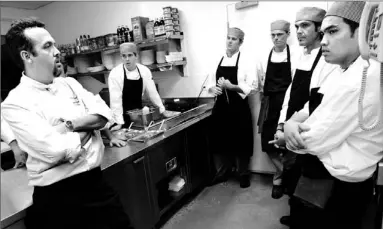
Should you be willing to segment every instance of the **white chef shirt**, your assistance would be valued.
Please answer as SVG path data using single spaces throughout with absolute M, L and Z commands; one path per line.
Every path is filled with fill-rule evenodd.
M 270 61 L 273 63 L 282 63 L 287 62 L 288 58 L 287 57 L 287 45 L 282 52 L 276 52 L 273 47 L 272 49 L 272 53 Z M 302 50 L 295 48 L 297 47 L 289 46 L 290 56 L 290 62 L 293 63 L 297 57 L 297 52 Z M 262 60 L 262 65 L 263 69 L 265 72 L 266 74 L 268 64 L 268 60 L 270 53 L 270 51 L 268 51 L 264 56 Z M 294 70 L 295 65 L 293 64 L 291 64 L 292 78 L 293 76 L 295 71 Z
M 9 145 L 9 143 L 10 143 L 15 140 L 15 137 L 9 125 L 3 117 L 2 113 L 1 116 L 1 140 L 2 140 Z
M 124 124 L 123 113 L 122 99 L 122 95 L 124 83 L 124 76 L 123 65 L 122 63 L 112 69 L 109 75 L 108 82 L 110 97 L 110 105 L 112 112 L 114 121 L 118 124 Z M 126 75 L 127 79 L 132 80 L 138 80 L 141 75 L 143 81 L 143 85 L 142 96 L 145 92 L 146 94 L 154 105 L 159 108 L 161 113 L 166 110 L 159 95 L 156 89 L 155 84 L 152 78 L 152 74 L 150 70 L 145 66 L 137 63 L 137 68 L 132 71 L 128 71 L 125 67 Z M 139 69 L 140 75 L 137 69 Z
M 75 132 L 70 132 L 63 134 L 59 133 L 54 127 L 60 123 L 59 119 L 71 120 L 89 114 L 99 114 L 111 121 L 111 115 L 110 110 L 106 105 L 102 106 L 95 99 L 94 95 L 86 90 L 74 79 L 70 77 L 64 78 L 55 78 L 52 84 L 46 85 L 27 77 L 23 74 L 19 85 L 11 91 L 5 101 L 1 104 L 2 110 L 2 115 L 9 124 L 21 149 L 29 154 L 26 164 L 29 178 L 29 185 L 36 186 L 46 186 L 66 178 L 92 169 L 93 168 L 100 166 L 104 151 L 104 146 L 101 138 L 100 131 L 93 131 L 91 139 L 84 145 L 85 151 L 84 157 L 71 164 L 66 159 L 73 153 L 78 153 L 81 149 L 81 140 L 79 134 Z M 79 105 L 74 104 L 76 95 L 78 99 Z
M 256 60 L 252 60 L 252 58 L 248 58 L 242 53 L 241 53 L 238 64 L 238 68 L 237 77 L 238 85 L 244 93 L 238 93 L 243 99 L 251 93 L 261 89 L 261 85 L 263 78 L 263 71 L 262 66 L 260 62 Z M 216 71 L 221 60 L 223 55 L 222 62 L 220 66 L 236 66 L 238 55 L 241 52 L 237 52 L 230 57 L 228 57 L 226 53 L 221 56 L 218 60 L 216 64 L 212 69 L 210 73 L 206 84 L 206 88 L 208 89 L 216 85 Z
M 295 60 L 292 64 L 294 69 L 294 74 L 296 69 L 298 69 L 306 71 L 310 71 L 317 55 L 320 49 L 320 47 L 312 50 L 310 54 L 307 53 L 306 48 L 300 47 L 301 51 L 299 56 L 297 56 Z M 315 74 L 319 77 L 318 82 L 328 76 L 334 69 L 334 65 L 329 64 L 325 61 L 323 55 L 319 60 L 313 72 L 312 79 Z M 286 121 L 286 117 L 288 108 L 288 104 L 290 99 L 291 88 L 292 82 L 286 91 L 284 100 L 280 114 L 280 117 L 278 123 L 283 123 Z M 315 84 L 310 84 L 310 89 L 316 87 Z
M 302 133 L 302 137 L 304 138 L 308 148 L 294 152 L 301 153 L 309 153 L 317 156 L 322 162 L 331 175 L 341 180 L 349 182 L 361 182 L 371 177 L 376 168 L 376 164 L 383 158 L 383 117 L 380 117 L 381 123 L 378 127 L 370 131 L 363 131 L 358 124 L 358 101 L 361 90 L 361 83 L 363 67 L 366 62 L 360 57 L 345 71 L 339 67 L 331 74 L 331 84 L 321 88 L 319 92 L 324 94 L 323 98 L 321 103 L 304 123 L 310 127 L 310 131 Z M 368 127 L 377 120 L 378 110 L 382 104 L 380 93 L 379 77 L 380 65 L 373 60 L 367 74 L 367 85 L 365 91 L 365 97 L 363 101 L 364 122 Z

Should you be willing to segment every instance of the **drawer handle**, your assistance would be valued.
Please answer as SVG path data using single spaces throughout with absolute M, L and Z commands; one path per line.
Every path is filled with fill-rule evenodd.
M 142 158 L 139 158 L 132 162 L 135 164 L 136 164 L 142 161 L 143 159 L 144 161 L 144 156 L 140 157 Z
M 173 170 L 177 168 L 177 161 L 176 157 L 175 157 L 171 159 L 167 162 L 166 163 L 166 170 L 167 172 L 171 172 Z

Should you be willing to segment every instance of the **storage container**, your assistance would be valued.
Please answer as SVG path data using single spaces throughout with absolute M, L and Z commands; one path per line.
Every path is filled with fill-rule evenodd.
M 172 18 L 172 14 L 170 13 L 164 13 L 164 19 L 168 19 Z
M 180 26 L 178 25 L 174 25 L 173 27 L 175 31 L 180 31 Z
M 146 26 L 146 33 L 147 39 L 153 39 L 154 37 L 154 21 L 150 21 L 146 24 L 145 28 Z
M 165 14 L 172 13 L 172 7 L 168 6 L 163 8 L 163 13 Z
M 178 8 L 172 8 L 172 11 L 170 12 L 174 13 L 178 13 Z
M 149 50 L 144 50 L 140 52 L 141 62 L 141 64 L 145 65 L 149 65 L 153 64 L 155 60 L 154 51 L 155 50 L 151 49 Z
M 106 47 L 105 41 L 105 37 L 103 36 L 98 36 L 100 37 L 96 37 L 97 43 L 98 48 L 101 49 Z
M 109 47 L 115 46 L 116 44 L 115 45 L 114 35 L 117 35 L 112 33 L 110 34 L 105 35 L 106 46 L 107 45 Z
M 165 31 L 171 31 L 175 30 L 174 26 L 172 25 L 166 25 L 165 27 Z M 178 27 L 179 27 L 179 26 L 178 25 Z
M 173 14 L 170 16 L 174 19 L 179 19 L 179 14 L 177 13 Z
M 145 27 L 149 20 L 150 19 L 146 17 L 142 17 L 138 16 L 140 17 L 135 17 L 131 19 L 132 24 L 133 36 L 134 41 L 136 42 L 145 40 L 147 38 L 146 33 L 146 29 Z
M 164 19 L 165 25 L 165 26 L 168 25 L 173 25 L 173 21 L 170 17 L 169 19 Z

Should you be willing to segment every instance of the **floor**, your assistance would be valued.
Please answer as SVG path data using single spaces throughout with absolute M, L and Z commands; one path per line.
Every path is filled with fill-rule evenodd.
M 251 187 L 245 189 L 241 189 L 236 181 L 233 180 L 210 187 L 205 188 L 196 198 L 183 207 L 171 218 L 163 225 L 161 229 L 287 229 L 288 227 L 284 226 L 279 223 L 279 218 L 284 215 L 288 215 L 288 198 L 285 196 L 278 200 L 271 199 L 272 175 L 267 175 L 253 174 L 252 177 Z

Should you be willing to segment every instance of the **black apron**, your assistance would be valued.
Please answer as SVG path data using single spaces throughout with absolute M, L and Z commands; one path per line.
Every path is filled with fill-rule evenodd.
M 315 68 L 322 54 L 322 50 L 320 49 L 312 66 L 311 70 L 308 71 L 297 69 L 296 70 L 291 87 L 290 96 L 286 118 L 286 121 L 291 118 L 292 115 L 302 109 L 307 101 L 309 100 L 310 84 L 313 71 Z
M 309 101 L 310 93 L 310 85 L 312 74 L 320 58 L 322 53 L 321 49 L 320 49 L 315 59 L 311 69 L 308 71 L 297 69 L 296 70 L 291 87 L 290 96 L 288 104 L 288 108 L 286 116 L 286 121 L 291 118 L 292 115 L 302 109 L 307 101 Z M 289 195 L 293 194 L 300 176 L 301 172 L 300 162 L 298 159 L 297 155 L 293 152 L 286 150 L 286 154 L 288 154 L 296 159 L 289 161 L 289 165 L 285 165 L 284 172 L 283 184 L 286 188 L 286 193 Z
M 301 166 L 301 176 L 298 182 L 294 195 L 307 202 L 311 205 L 313 205 L 320 208 L 324 208 L 331 194 L 333 186 L 334 179 L 324 166 L 317 156 L 309 154 L 301 154 L 297 156 L 297 160 Z M 312 88 L 311 91 L 309 101 L 309 114 L 311 115 L 320 104 L 324 95 L 318 92 L 320 88 Z
M 250 157 L 253 153 L 253 140 L 252 119 L 247 96 L 244 100 L 237 92 L 229 90 L 223 90 L 222 94 L 218 96 L 212 111 L 212 133 L 211 131 L 212 148 L 216 154 L 221 154 Z M 216 81 L 217 83 L 219 78 L 223 77 L 228 80 L 234 85 L 238 85 L 238 80 L 237 76 L 238 70 L 238 63 L 240 56 L 240 52 L 237 59 L 236 66 L 221 66 L 223 56 L 216 71 Z
M 290 52 L 288 44 L 287 46 L 287 62 L 275 63 L 271 62 L 272 50 L 269 55 L 264 88 L 264 95 L 262 99 L 261 107 L 259 115 L 258 123 L 259 127 L 259 133 L 261 133 L 262 145 L 262 150 L 265 152 L 271 152 L 276 149 L 273 145 L 268 143 L 269 141 L 274 140 L 274 136 L 277 127 L 281 109 L 283 104 L 285 93 L 287 89 L 291 82 L 291 69 Z
M 131 80 L 127 79 L 125 67 L 123 65 L 124 75 L 124 83 L 122 93 L 123 116 L 125 122 L 124 127 L 129 127 L 129 126 L 131 122 L 129 116 L 125 113 L 129 110 L 136 109 L 142 109 L 142 99 L 143 81 L 138 66 L 137 68 L 139 75 L 139 79 L 137 80 Z

